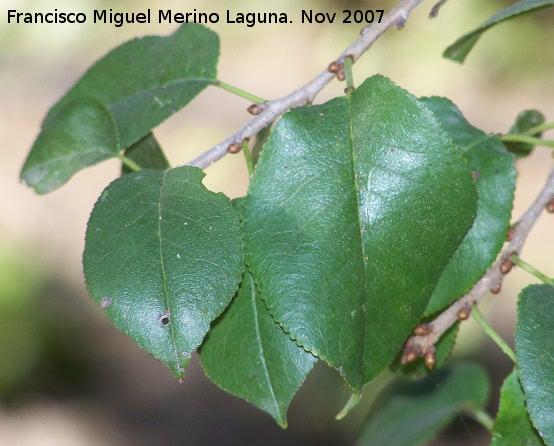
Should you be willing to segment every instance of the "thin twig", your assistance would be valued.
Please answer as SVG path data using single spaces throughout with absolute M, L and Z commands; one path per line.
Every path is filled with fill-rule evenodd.
M 435 4 L 431 11 L 429 15 L 430 18 L 435 18 L 438 14 L 441 8 L 448 0 L 440 0 L 439 2 Z
M 554 141 L 549 140 L 545 140 L 540 138 L 524 135 L 514 134 L 507 134 L 500 137 L 499 139 L 504 142 L 518 142 L 545 147 L 549 147 L 554 148 Z
M 512 255 L 510 258 L 514 264 L 535 277 L 545 283 L 554 285 L 554 279 L 547 276 L 525 261 L 516 255 Z
M 501 337 L 490 325 L 485 319 L 480 311 L 478 306 L 474 306 L 472 310 L 472 315 L 474 319 L 483 329 L 487 334 L 498 346 L 515 364 L 517 361 L 515 353 L 513 350 Z
M 205 152 L 196 158 L 186 164 L 204 169 L 222 158 L 228 153 L 228 148 L 233 144 L 240 145 L 243 140 L 253 137 L 287 111 L 294 107 L 312 103 L 315 97 L 337 74 L 326 69 L 307 84 L 288 95 L 280 99 L 272 101 L 266 103 L 266 108 L 243 127 L 220 143 Z M 389 29 L 393 27 L 402 28 L 412 10 L 416 8 L 424 0 L 402 0 L 398 5 L 383 17 L 381 23 L 375 23 L 363 29 L 361 37 L 346 49 L 336 60 L 337 64 L 342 65 L 346 56 L 353 58 L 353 62 L 357 61 L 365 51 Z
M 501 271 L 502 265 L 514 254 L 519 254 L 529 233 L 540 215 L 554 195 L 554 168 L 552 168 L 545 185 L 531 205 L 514 226 L 514 230 L 511 240 L 496 262 L 474 286 L 470 291 L 455 302 L 427 325 L 428 329 L 427 334 L 421 336 L 415 335 L 408 339 L 404 347 L 403 362 L 409 362 L 425 355 L 428 350 L 434 347 L 436 343 L 445 331 L 453 325 L 459 318 L 460 311 L 468 309 L 481 301 L 487 292 L 500 284 L 504 275 Z

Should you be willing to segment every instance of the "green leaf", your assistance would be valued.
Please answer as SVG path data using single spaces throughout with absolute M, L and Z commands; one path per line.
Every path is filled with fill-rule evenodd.
M 256 141 L 252 149 L 252 160 L 254 165 L 256 165 L 259 159 L 264 146 L 268 139 L 272 131 L 273 126 L 268 126 L 263 129 L 259 132 L 258 132 Z
M 111 113 L 98 101 L 91 97 L 81 97 L 66 103 L 60 110 L 60 118 L 44 126 L 33 147 L 22 169 L 21 178 L 39 194 L 48 193 L 68 181 L 73 174 L 86 167 L 116 156 L 119 150 L 116 126 Z
M 47 115 L 45 122 L 49 122 L 59 116 L 59 107 L 76 97 L 93 96 L 112 112 L 118 127 L 121 148 L 126 148 L 147 134 L 155 127 L 184 106 L 216 79 L 219 53 L 219 40 L 215 33 L 201 25 L 192 23 L 182 25 L 172 34 L 166 37 L 150 36 L 134 39 L 113 50 L 93 66 Z
M 547 444 L 554 444 L 554 323 L 554 286 L 546 284 L 528 286 L 520 294 L 518 304 L 518 320 L 516 326 L 515 342 L 519 376 L 527 401 L 527 407 L 531 420 L 541 436 Z
M 300 347 L 279 327 L 270 314 L 257 291 L 252 275 L 247 270 L 237 294 L 232 303 L 212 327 L 200 351 L 200 357 L 207 376 L 220 387 L 233 395 L 246 399 L 268 413 L 283 427 L 287 427 L 286 412 L 290 402 L 316 361 L 315 357 Z
M 518 115 L 514 124 L 510 129 L 509 134 L 523 134 L 535 127 L 544 124 L 545 118 L 543 114 L 536 110 L 525 110 Z M 524 157 L 530 154 L 534 147 L 532 144 L 517 142 L 510 142 L 508 141 L 504 143 L 507 149 L 519 157 Z M 537 137 L 541 136 L 543 132 L 536 132 L 527 136 Z
M 505 380 L 501 390 L 499 411 L 494 425 L 492 446 L 516 446 L 520 445 L 533 446 L 543 446 L 544 443 L 533 426 L 529 418 L 525 404 L 525 397 L 517 376 L 515 369 Z
M 80 121 L 74 123 L 70 116 L 73 110 L 69 105 L 76 100 L 97 101 L 107 110 L 106 114 L 115 124 L 115 141 L 110 141 L 111 157 L 146 136 L 151 130 L 187 104 L 216 79 L 216 67 L 219 54 L 219 43 L 217 35 L 203 26 L 191 23 L 183 25 L 168 37 L 151 36 L 134 39 L 113 50 L 95 64 L 59 102 L 50 110 L 43 123 L 42 131 L 32 149 L 22 173 L 23 178 L 40 193 L 48 192 L 60 186 L 79 170 L 107 158 L 93 157 L 79 163 L 67 164 L 65 158 L 96 150 L 85 140 L 68 141 L 63 147 L 64 158 L 59 158 L 58 142 L 50 137 L 50 128 L 63 128 L 71 124 L 65 131 L 72 135 L 78 135 L 85 125 L 87 133 L 104 132 L 101 123 Z M 28 169 L 41 169 L 42 175 L 28 174 Z
M 92 211 L 88 225 L 83 260 L 86 283 L 91 296 L 102 306 L 113 323 L 142 347 L 169 366 L 177 377 L 182 377 L 191 354 L 197 349 L 210 327 L 210 323 L 220 315 L 230 302 L 238 287 L 244 267 L 243 244 L 240 232 L 238 216 L 226 196 L 208 191 L 201 182 L 204 173 L 195 167 L 182 167 L 165 171 L 143 170 L 119 177 L 105 189 Z
M 349 385 L 356 391 L 380 373 L 394 358 L 421 315 L 444 267 L 473 220 L 476 203 L 475 186 L 463 160 L 429 110 L 413 97 L 384 77 L 376 76 L 369 79 L 353 93 L 322 105 L 298 108 L 282 116 L 265 146 L 250 185 L 244 221 L 249 265 L 272 315 L 299 344 L 339 370 Z
M 461 37 L 444 51 L 443 57 L 462 63 L 468 54 L 484 32 L 490 28 L 502 22 L 519 16 L 526 13 L 531 12 L 554 5 L 554 0 L 522 0 L 509 6 L 495 15 L 471 32 Z
M 162 149 L 157 140 L 151 132 L 149 134 L 125 150 L 124 155 L 144 169 L 151 169 L 163 171 L 171 167 Z M 127 174 L 134 171 L 124 164 L 122 166 L 122 174 Z
M 361 402 L 362 395 L 356 392 L 352 392 L 348 400 L 344 406 L 340 411 L 335 417 L 336 420 L 341 420 L 345 418 L 350 412 L 352 410 Z
M 497 138 L 488 135 L 468 123 L 458 108 L 449 99 L 437 97 L 421 98 L 426 106 L 431 109 L 456 146 L 462 149 L 464 156 L 475 179 L 479 198 L 475 221 L 446 267 L 434 291 L 425 313 L 429 315 L 440 311 L 469 291 L 475 282 L 482 277 L 495 260 L 505 241 L 509 228 L 514 195 L 516 175 L 514 165 L 514 158 Z
M 371 417 L 363 429 L 357 444 L 359 446 L 380 446 L 384 445 L 407 446 L 416 446 L 424 443 L 432 438 L 462 411 L 469 412 L 483 408 L 489 398 L 490 390 L 489 380 L 486 371 L 481 366 L 474 364 L 458 364 L 449 370 L 442 370 L 436 374 L 420 382 L 413 382 L 405 383 L 393 391 L 386 394 L 379 398 L 382 404 L 376 404 L 375 416 Z

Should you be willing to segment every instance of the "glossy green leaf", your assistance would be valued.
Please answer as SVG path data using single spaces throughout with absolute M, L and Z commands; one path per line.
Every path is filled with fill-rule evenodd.
M 220 387 L 233 395 L 246 399 L 268 413 L 283 427 L 287 427 L 286 412 L 290 402 L 316 361 L 315 357 L 300 347 L 279 327 L 270 314 L 256 289 L 252 275 L 247 270 L 237 294 L 229 307 L 212 327 L 200 351 L 200 357 L 207 376 Z
M 461 412 L 469 412 L 483 408 L 489 398 L 490 390 L 490 383 L 485 369 L 475 364 L 458 364 L 449 370 L 441 370 L 436 374 L 420 382 L 405 383 L 393 391 L 386 393 L 379 399 L 382 404 L 376 403 L 374 412 L 363 429 L 357 444 L 359 446 L 380 446 L 384 445 L 405 446 L 416 446 L 424 443 L 432 438 Z
M 117 124 L 121 148 L 126 148 L 147 134 L 155 127 L 184 106 L 216 79 L 219 50 L 219 41 L 217 35 L 202 25 L 191 23 L 182 25 L 172 34 L 166 37 L 150 36 L 134 39 L 113 50 L 91 67 L 70 91 L 54 106 L 45 119 L 46 123 L 58 118 L 61 106 L 76 97 L 91 96 L 98 100 L 111 111 Z
M 102 306 L 113 323 L 141 346 L 170 367 L 176 376 L 183 377 L 190 355 L 197 349 L 210 327 L 210 323 L 220 315 L 230 302 L 238 287 L 244 267 L 243 245 L 237 214 L 226 196 L 208 191 L 201 182 L 204 173 L 195 167 L 182 167 L 165 171 L 145 170 L 122 176 L 110 184 L 101 195 L 92 212 L 88 225 L 83 260 L 86 283 L 91 296 Z
M 219 54 L 219 41 L 217 35 L 203 26 L 191 23 L 183 25 L 168 37 L 151 36 L 134 39 L 113 50 L 91 67 L 70 91 L 50 110 L 43 123 L 42 131 L 32 149 L 22 173 L 22 178 L 39 192 L 47 192 L 60 186 L 79 170 L 107 158 L 91 157 L 84 159 L 79 163 L 67 163 L 66 158 L 97 150 L 82 138 L 69 141 L 60 149 L 57 140 L 50 137 L 51 129 L 66 128 L 66 133 L 78 135 L 84 126 L 88 133 L 103 132 L 104 128 L 97 122 L 73 122 L 71 118 L 72 108 L 68 105 L 77 100 L 96 101 L 107 110 L 106 115 L 115 125 L 115 136 L 110 139 L 110 154 L 115 157 L 119 150 L 125 149 L 145 136 L 154 128 L 188 103 L 216 79 L 216 67 Z M 42 172 L 40 176 L 27 171 L 31 169 Z M 60 150 L 65 154 L 60 158 Z
M 443 57 L 462 63 L 468 54 L 484 32 L 490 28 L 498 24 L 507 20 L 512 19 L 526 13 L 531 12 L 554 5 L 554 0 L 522 0 L 509 6 L 495 15 L 471 32 L 461 37 L 444 51 Z
M 116 125 L 110 112 L 98 101 L 91 97 L 82 97 L 66 103 L 60 110 L 60 118 L 44 126 L 33 147 L 22 169 L 21 178 L 39 194 L 48 193 L 66 182 L 76 172 L 86 167 L 118 155 L 119 147 L 117 137 Z
M 538 433 L 534 428 L 529 418 L 525 404 L 525 397 L 517 376 L 515 369 L 505 380 L 501 390 L 499 411 L 494 425 L 492 446 L 544 446 L 544 443 Z
M 525 110 L 518 115 L 514 124 L 510 129 L 509 134 L 522 134 L 532 129 L 537 126 L 544 124 L 545 118 L 543 114 L 536 110 Z M 507 149 L 519 157 L 523 157 L 530 154 L 534 146 L 531 144 L 519 142 L 504 142 Z M 536 132 L 527 136 L 537 137 L 541 136 L 542 132 Z
M 546 284 L 528 286 L 520 294 L 518 304 L 518 317 L 516 328 L 515 342 L 519 376 L 527 402 L 527 408 L 534 426 L 546 443 L 550 445 L 554 444 L 554 302 L 554 286 Z
M 256 165 L 259 159 L 264 146 L 267 141 L 272 130 L 274 126 L 268 126 L 263 129 L 259 132 L 258 132 L 256 141 L 252 149 L 252 160 L 254 165 Z
M 394 358 L 421 315 L 444 267 L 473 220 L 476 203 L 476 190 L 466 164 L 430 111 L 412 96 L 384 77 L 376 76 L 369 79 L 350 95 L 334 99 L 326 104 L 295 109 L 281 118 L 265 146 L 250 185 L 244 220 L 249 265 L 272 315 L 299 344 L 338 369 L 351 387 L 356 390 L 379 374 Z
M 125 150 L 124 155 L 144 169 L 165 170 L 171 167 L 162 149 L 157 140 L 151 132 L 149 134 Z M 131 173 L 133 170 L 124 164 L 122 166 L 122 174 Z
M 336 420 L 341 420 L 345 418 L 350 412 L 352 410 L 358 406 L 361 401 L 362 397 L 361 393 L 352 392 L 349 398 L 346 403 L 340 411 L 335 417 Z
M 514 165 L 514 157 L 497 138 L 488 135 L 468 123 L 458 108 L 449 99 L 436 97 L 422 99 L 426 106 L 431 109 L 456 146 L 460 148 L 475 179 L 479 198 L 477 209 L 477 215 L 473 224 L 445 269 L 434 291 L 426 311 L 426 315 L 438 312 L 470 290 L 475 282 L 482 277 L 495 260 L 505 241 L 509 228 L 514 195 L 516 175 Z

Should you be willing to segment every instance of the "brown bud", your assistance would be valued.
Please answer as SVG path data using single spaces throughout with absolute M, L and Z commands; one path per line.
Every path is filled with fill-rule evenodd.
M 430 328 L 429 324 L 423 323 L 421 323 L 416 326 L 414 330 L 414 334 L 418 336 L 425 336 L 429 334 L 430 332 Z
M 344 65 L 343 63 L 340 63 L 336 61 L 334 61 L 330 63 L 327 69 L 327 71 L 331 73 L 336 74 L 343 69 Z
M 490 291 L 491 291 L 492 294 L 499 294 L 501 290 L 501 282 L 498 282 L 497 284 L 492 287 Z
M 546 208 L 547 212 L 552 213 L 554 213 L 554 198 L 552 198 L 546 206 Z
M 407 20 L 407 17 L 403 16 L 399 17 L 398 18 L 396 21 L 396 27 L 398 30 L 402 30 Z
M 511 259 L 509 258 L 508 258 L 501 264 L 499 269 L 501 274 L 506 274 L 510 272 L 513 266 L 513 263 Z
M 516 225 L 512 225 L 509 229 L 507 234 L 506 239 L 508 242 L 512 240 L 514 234 L 516 229 Z
M 404 364 L 415 361 L 417 359 L 422 356 L 421 347 L 417 345 L 413 345 L 413 338 L 409 338 L 405 344 L 403 350 L 404 350 L 403 355 L 401 359 L 401 363 Z
M 266 106 L 265 104 L 260 104 L 256 103 L 251 105 L 250 105 L 247 110 L 250 114 L 255 116 L 260 114 L 261 113 L 265 110 Z
M 344 81 L 345 79 L 345 75 L 344 71 L 342 71 L 338 73 L 336 77 L 338 81 Z
M 430 347 L 425 354 L 424 359 L 425 365 L 428 367 L 429 371 L 433 369 L 436 363 L 435 347 Z
M 230 144 L 227 149 L 228 153 L 234 154 L 239 153 L 242 149 L 241 144 L 235 143 Z
M 457 319 L 461 321 L 466 320 L 469 318 L 471 311 L 472 310 L 468 307 L 462 307 L 457 313 Z
M 411 348 L 406 351 L 405 351 L 403 356 L 402 357 L 401 362 L 402 364 L 406 364 L 414 361 L 419 358 L 419 354 L 417 350 L 415 349 Z

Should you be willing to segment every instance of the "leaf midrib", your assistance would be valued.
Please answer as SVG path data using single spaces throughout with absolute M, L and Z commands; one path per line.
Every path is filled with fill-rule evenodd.
M 364 364 L 366 348 L 366 335 L 367 327 L 366 316 L 363 303 L 365 304 L 367 287 L 365 272 L 365 262 L 364 260 L 366 255 L 362 233 L 362 226 L 359 197 L 358 192 L 360 191 L 356 169 L 352 115 L 352 110 L 351 95 L 347 93 L 346 98 L 348 110 L 348 127 L 351 156 L 350 158 L 352 162 L 352 171 L 355 188 L 356 206 L 357 214 L 356 216 L 358 224 L 359 243 L 361 247 L 362 256 L 361 256 L 364 293 L 364 301 L 360 307 L 363 317 L 362 346 L 361 353 L 358 357 L 360 375 L 363 383 L 364 377 L 363 364 Z
M 175 331 L 173 327 L 173 313 L 170 308 L 169 298 L 167 284 L 167 277 L 165 268 L 163 252 L 162 235 L 162 199 L 166 173 L 162 173 L 160 187 L 160 191 L 157 203 L 158 211 L 158 235 L 160 259 L 160 268 L 162 273 L 164 300 L 166 309 L 169 313 L 169 322 L 168 327 L 173 348 L 176 362 L 176 369 L 182 374 L 180 367 L 179 354 L 175 339 L 176 339 Z
M 208 84 L 213 84 L 214 79 L 206 78 L 189 78 L 169 82 L 165 84 L 156 86 L 157 87 L 142 90 L 133 94 L 125 96 L 119 100 L 105 104 L 99 99 L 98 99 L 111 113 L 115 107 L 116 108 L 122 104 L 125 104 L 125 102 L 131 101 L 142 96 L 154 94 L 159 91 L 162 91 L 168 88 L 174 87 L 191 82 L 204 82 Z
M 27 170 L 25 173 L 45 168 L 63 162 L 70 163 L 77 159 L 81 158 L 95 154 L 100 155 L 107 155 L 111 158 L 117 157 L 118 151 L 107 151 L 101 148 L 99 149 L 89 150 L 84 152 L 70 153 L 70 154 L 54 157 L 50 157 L 47 161 L 40 164 Z

